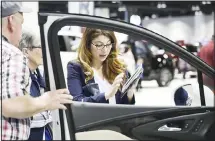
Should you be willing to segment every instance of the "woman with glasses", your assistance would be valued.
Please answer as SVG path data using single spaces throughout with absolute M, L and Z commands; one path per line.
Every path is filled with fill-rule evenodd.
M 127 78 L 127 74 L 126 67 L 123 63 L 119 61 L 117 56 L 118 54 L 116 44 L 117 44 L 117 40 L 113 31 L 109 31 L 97 29 L 86 28 L 81 41 L 79 48 L 78 56 L 77 60 L 71 61 L 68 63 L 67 70 L 68 70 L 67 77 L 67 81 L 69 90 L 72 96 L 74 101 L 90 102 L 97 103 L 122 104 L 134 104 L 135 102 L 134 94 L 135 86 L 130 89 L 125 96 L 121 97 L 122 94 L 120 90 L 122 85 L 126 82 Z

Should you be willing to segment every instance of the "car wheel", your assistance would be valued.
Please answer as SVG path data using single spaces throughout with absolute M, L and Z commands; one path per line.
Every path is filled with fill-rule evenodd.
M 157 82 L 160 87 L 168 86 L 172 79 L 172 75 L 173 76 L 170 70 L 166 68 L 165 68 L 161 69 L 161 70 L 158 77 Z

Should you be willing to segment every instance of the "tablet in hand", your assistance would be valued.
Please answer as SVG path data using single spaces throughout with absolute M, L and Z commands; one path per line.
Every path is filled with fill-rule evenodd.
M 122 92 L 121 98 L 125 95 L 128 90 L 133 86 L 134 83 L 135 85 L 135 82 L 139 81 L 140 78 L 143 72 L 143 70 L 142 66 L 139 66 L 136 70 L 134 74 L 128 79 L 124 85 L 123 85 L 122 89 L 121 93 Z

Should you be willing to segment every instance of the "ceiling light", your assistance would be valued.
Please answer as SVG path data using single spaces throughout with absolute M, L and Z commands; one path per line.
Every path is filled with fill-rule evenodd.
M 202 4 L 205 5 L 206 3 L 206 1 L 202 1 Z
M 163 5 L 162 3 L 162 8 L 166 8 L 167 7 L 165 3 Z
M 118 9 L 119 12 L 126 11 L 126 7 L 124 6 L 120 7 Z
M 201 8 L 197 5 L 198 6 L 192 6 L 192 11 L 199 11 L 200 9 Z
M 136 15 L 132 15 L 130 18 L 130 23 L 137 25 L 140 25 L 141 24 L 141 20 L 140 16 Z
M 158 3 L 157 6 L 157 8 L 166 8 L 168 6 L 164 3 Z
M 211 2 L 209 1 L 207 1 L 207 4 L 211 4 Z

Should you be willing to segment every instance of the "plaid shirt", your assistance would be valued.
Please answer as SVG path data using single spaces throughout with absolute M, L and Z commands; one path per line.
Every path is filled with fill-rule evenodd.
M 0 83 L 2 83 L 1 88 L 0 86 L 1 91 L 2 89 L 1 100 L 12 98 L 14 98 L 18 96 L 22 96 L 26 93 L 28 94 L 30 93 L 29 76 L 29 70 L 27 66 L 27 59 L 20 50 L 16 47 L 10 44 L 3 38 L 1 43 L 1 47 L 2 47 L 0 52 L 2 56 L 0 60 L 1 64 L 1 78 L 2 76 Z M 2 128 L 1 126 L 2 132 L 2 140 L 27 140 L 29 136 L 30 132 L 30 118 L 23 119 L 7 118 L 2 115 L 1 114 Z M 17 107 L 12 107 L 15 108 Z

